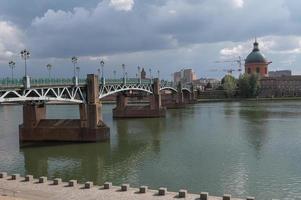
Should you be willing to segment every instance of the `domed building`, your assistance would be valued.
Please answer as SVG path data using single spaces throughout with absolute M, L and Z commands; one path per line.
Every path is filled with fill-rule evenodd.
M 259 43 L 255 40 L 253 49 L 251 53 L 249 54 L 245 60 L 245 73 L 250 74 L 256 73 L 263 77 L 267 77 L 268 75 L 268 65 L 272 63 L 270 62 L 268 62 L 263 54 L 260 52 L 259 47 Z

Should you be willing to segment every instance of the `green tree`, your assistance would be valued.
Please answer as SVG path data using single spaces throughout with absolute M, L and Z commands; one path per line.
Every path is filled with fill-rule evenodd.
M 230 75 L 226 75 L 222 80 L 222 84 L 228 98 L 229 97 L 233 97 L 235 89 L 237 88 L 237 82 L 235 78 L 234 77 Z
M 240 77 L 238 81 L 239 95 L 242 97 L 248 98 L 255 97 L 258 95 L 260 88 L 260 78 L 257 74 L 247 75 L 249 74 L 244 74 L 244 75 Z

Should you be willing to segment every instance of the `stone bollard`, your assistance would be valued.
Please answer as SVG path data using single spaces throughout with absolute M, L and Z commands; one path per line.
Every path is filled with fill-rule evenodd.
M 200 200 L 208 200 L 209 193 L 205 192 L 201 192 L 200 196 Z
M 161 187 L 160 189 L 159 187 L 158 193 L 160 196 L 164 196 L 167 192 L 167 188 Z
M 39 183 L 46 183 L 47 181 L 47 177 L 41 176 L 43 177 L 39 177 Z
M 20 175 L 18 174 L 13 174 L 11 178 L 12 180 L 16 180 L 20 178 Z
M 148 186 L 140 186 L 139 191 L 139 193 L 146 193 L 148 189 Z
M 4 178 L 7 177 L 7 173 L 5 172 L 1 172 L 0 174 L 0 178 Z
M 58 185 L 62 183 L 62 179 L 60 178 L 55 178 L 53 181 L 53 185 Z
M 186 198 L 187 194 L 187 190 L 182 189 L 180 190 L 179 191 L 178 195 L 179 197 L 180 198 Z
M 121 187 L 121 191 L 128 191 L 129 187 L 129 184 L 122 184 Z
M 25 177 L 25 181 L 28 182 L 34 181 L 33 180 L 33 175 L 26 175 Z
M 68 184 L 68 186 L 73 187 L 75 187 L 77 184 L 77 180 L 70 180 Z
M 223 196 L 223 200 L 231 200 L 231 195 L 227 194 L 224 194 Z
M 247 197 L 246 200 L 255 200 L 255 197 Z
M 110 182 L 105 182 L 104 185 L 104 189 L 111 189 L 112 187 L 112 183 Z
M 93 182 L 86 182 L 84 187 L 87 189 L 89 189 L 93 187 Z

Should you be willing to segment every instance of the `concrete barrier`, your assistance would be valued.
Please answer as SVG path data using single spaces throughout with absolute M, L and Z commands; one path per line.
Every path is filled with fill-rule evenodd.
M 178 197 L 181 198 L 186 198 L 187 194 L 187 190 L 181 189 L 180 191 L 179 189 Z
M 60 178 L 55 178 L 53 181 L 53 185 L 58 185 L 62 183 L 62 179 Z
M 93 187 L 93 182 L 89 181 L 90 182 L 86 182 L 84 186 L 86 189 L 89 189 Z
M 46 183 L 47 181 L 47 177 L 43 176 L 41 177 L 39 177 L 39 183 Z
M 223 200 L 231 200 L 231 195 L 227 194 L 224 194 L 223 196 Z
M 68 186 L 73 187 L 75 187 L 77 184 L 77 180 L 71 180 L 68 182 Z
M 0 174 L 0 178 L 4 178 L 7 177 L 7 173 L 5 172 L 1 172 Z
M 160 189 L 159 187 L 158 193 L 160 196 L 164 196 L 167 192 L 167 188 L 161 187 Z
M 140 186 L 139 191 L 139 193 L 146 193 L 148 189 L 148 186 Z
M 26 175 L 25 177 L 25 181 L 28 182 L 30 182 L 34 180 L 33 177 L 33 175 Z
M 121 191 L 128 191 L 129 187 L 130 187 L 129 184 L 122 184 L 121 187 Z
M 20 178 L 20 174 L 13 174 L 11 177 L 12 180 L 16 180 Z
M 209 194 L 210 193 L 205 192 L 201 192 L 200 196 L 200 200 L 208 200 Z
M 104 185 L 104 189 L 111 189 L 112 187 L 112 183 L 110 182 L 105 182 Z

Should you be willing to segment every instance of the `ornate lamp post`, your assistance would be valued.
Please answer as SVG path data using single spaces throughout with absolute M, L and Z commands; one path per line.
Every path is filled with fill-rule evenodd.
M 76 68 L 77 77 L 79 78 L 80 74 L 80 67 L 78 65 Z
M 29 89 L 30 87 L 30 78 L 27 73 L 27 58 L 28 60 L 30 56 L 30 52 L 27 50 L 25 49 L 21 51 L 20 54 L 22 59 L 24 59 L 25 63 L 25 75 L 23 79 L 23 84 L 25 89 Z
M 76 66 L 78 59 L 78 58 L 74 56 L 71 58 L 73 65 L 74 77 L 76 77 Z
M 25 63 L 25 77 L 27 77 L 27 58 L 28 60 L 30 56 L 30 52 L 27 50 L 25 49 L 21 51 L 20 54 L 22 59 L 24 59 Z
M 9 61 L 9 66 L 11 70 L 11 78 L 13 82 L 14 76 L 15 62 L 13 61 Z
M 149 71 L 150 75 L 150 79 L 152 79 L 152 71 L 150 67 Z
M 104 65 L 105 63 L 102 59 L 100 62 L 101 67 L 102 79 L 104 78 Z
M 116 79 L 116 70 L 113 70 L 113 78 Z
M 100 72 L 102 71 L 98 68 L 97 70 L 98 76 L 99 78 L 100 76 Z
M 51 76 L 51 72 L 52 66 L 51 64 L 47 64 L 46 67 L 48 71 L 48 77 L 50 80 Z
M 125 64 L 122 64 L 123 74 L 123 78 L 125 78 Z

